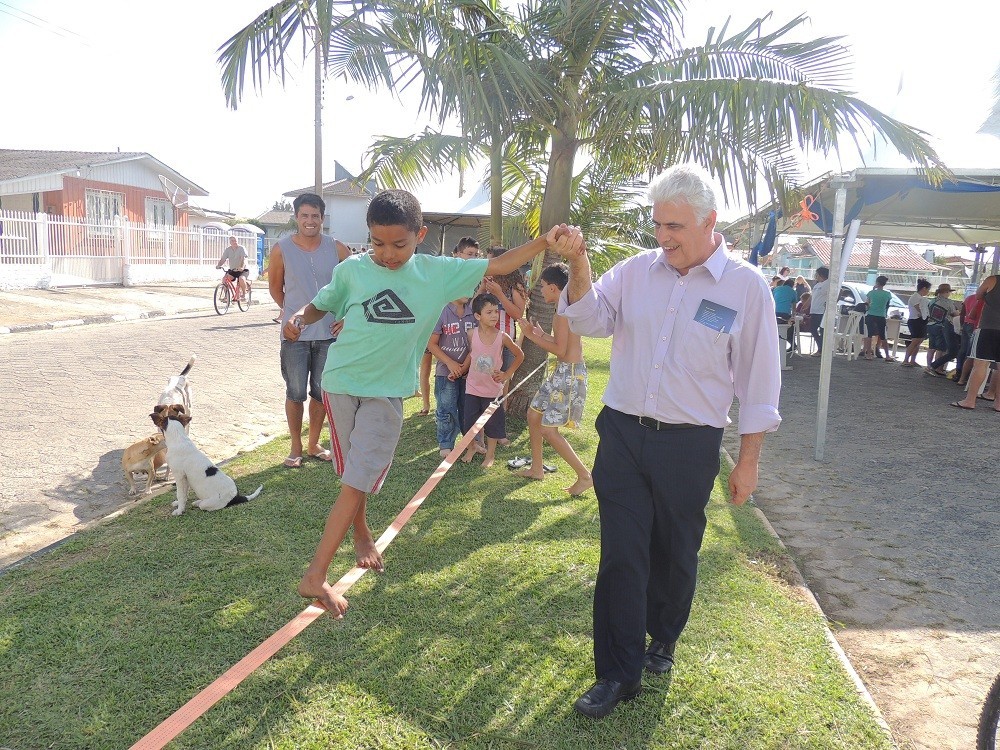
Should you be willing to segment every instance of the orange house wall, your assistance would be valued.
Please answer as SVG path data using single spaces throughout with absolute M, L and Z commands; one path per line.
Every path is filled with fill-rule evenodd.
M 43 205 L 53 206 L 64 215 L 79 218 L 85 218 L 86 203 L 85 194 L 86 189 L 96 189 L 125 194 L 124 202 L 126 218 L 131 222 L 137 224 L 145 224 L 145 198 L 152 198 L 161 200 L 165 199 L 164 193 L 160 191 L 83 179 L 70 176 L 63 176 L 63 190 L 44 193 Z M 187 210 L 174 208 L 174 222 L 176 226 L 189 227 Z

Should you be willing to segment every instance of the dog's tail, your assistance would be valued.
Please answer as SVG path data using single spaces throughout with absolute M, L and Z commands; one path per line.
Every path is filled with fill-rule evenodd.
M 227 507 L 248 502 L 256 498 L 261 492 L 264 485 L 260 485 L 250 496 L 246 496 L 238 494 L 224 507 Z
M 189 373 L 196 359 L 196 355 L 192 355 L 189 361 L 182 371 L 180 372 L 180 376 L 184 376 Z

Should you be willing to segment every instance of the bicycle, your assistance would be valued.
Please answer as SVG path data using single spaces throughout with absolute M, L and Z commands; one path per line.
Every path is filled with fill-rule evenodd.
M 213 299 L 215 309 L 218 315 L 225 315 L 235 299 L 240 310 L 245 312 L 250 309 L 252 294 L 252 285 L 249 278 L 244 278 L 246 289 L 245 295 L 241 297 L 237 284 L 231 275 L 226 271 L 221 282 L 215 287 Z
M 996 750 L 996 744 L 998 728 L 1000 721 L 1000 674 L 994 681 L 987 695 L 980 717 L 977 736 L 976 750 Z

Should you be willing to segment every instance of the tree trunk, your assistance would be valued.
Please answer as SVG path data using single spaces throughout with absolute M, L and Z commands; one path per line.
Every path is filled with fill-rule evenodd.
M 503 186 L 502 177 L 503 151 L 504 143 L 495 133 L 491 141 L 490 155 L 490 175 L 489 179 L 490 185 L 491 209 L 490 226 L 490 247 L 503 245 Z
M 577 118 L 574 114 L 560 120 L 557 124 L 557 134 L 553 139 L 540 218 L 540 232 L 547 232 L 554 224 L 568 223 L 570 216 L 570 203 L 573 173 L 573 166 L 577 145 L 576 136 Z M 538 278 L 541 268 L 561 260 L 558 255 L 546 250 L 541 264 L 536 263 L 533 268 L 527 316 L 536 321 L 545 331 L 550 332 L 555 306 L 545 302 L 540 292 Z M 509 413 L 519 417 L 526 416 L 528 404 L 545 374 L 541 370 L 512 395 L 506 403 Z M 525 358 L 516 376 L 518 380 L 534 369 L 547 358 L 548 353 L 525 338 L 523 345 Z

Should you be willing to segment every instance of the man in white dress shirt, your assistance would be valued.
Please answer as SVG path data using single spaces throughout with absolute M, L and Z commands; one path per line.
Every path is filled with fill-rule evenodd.
M 575 704 L 576 711 L 596 719 L 609 714 L 620 701 L 635 697 L 640 692 L 642 669 L 661 675 L 672 668 L 675 644 L 688 619 L 695 590 L 698 555 L 706 522 L 705 508 L 719 470 L 721 439 L 734 396 L 740 400 L 741 454 L 728 482 L 733 504 L 742 505 L 756 488 L 763 433 L 777 429 L 780 370 L 774 303 L 766 281 L 756 268 L 728 253 L 722 234 L 715 233 L 716 197 L 710 177 L 697 167 L 676 166 L 655 179 L 649 188 L 658 247 L 622 261 L 593 284 L 587 252 L 569 253 L 570 279 L 557 309 L 578 335 L 613 338 L 610 378 L 596 426 L 600 439 L 593 472 L 601 519 L 601 558 L 594 599 L 594 642 L 596 682 Z

